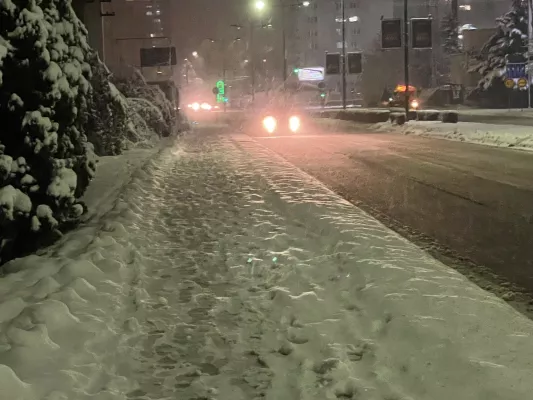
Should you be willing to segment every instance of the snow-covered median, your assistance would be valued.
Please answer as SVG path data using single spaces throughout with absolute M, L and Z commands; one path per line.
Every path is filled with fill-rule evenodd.
M 533 130 L 531 126 L 505 125 L 478 123 L 460 122 L 456 124 L 443 123 L 439 121 L 410 121 L 403 126 L 393 125 L 389 122 L 374 125 L 374 129 L 383 132 L 396 132 L 445 139 L 469 142 L 500 147 L 510 147 L 522 149 L 533 150 Z
M 163 152 L 135 173 L 106 214 L 93 217 L 90 229 L 81 229 L 47 253 L 13 261 L 7 266 L 12 273 L 0 279 L 0 399 L 41 400 L 195 399 L 224 400 L 283 400 L 390 399 L 437 400 L 462 399 L 523 400 L 533 394 L 533 323 L 499 300 L 440 263 L 246 136 L 202 137 L 191 135 Z

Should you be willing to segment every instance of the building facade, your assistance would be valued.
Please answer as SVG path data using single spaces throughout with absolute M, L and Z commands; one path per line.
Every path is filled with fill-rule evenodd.
M 177 1 L 167 0 L 114 0 L 110 2 L 95 1 L 83 4 L 81 0 L 75 0 L 73 4 L 78 15 L 83 21 L 89 31 L 89 42 L 113 73 L 126 76 L 132 73 L 132 68 L 141 69 L 141 48 L 170 47 L 176 42 L 172 26 L 172 14 Z M 148 81 L 170 79 L 176 75 L 175 68 L 165 66 L 158 68 L 142 68 L 142 73 Z
M 325 67 L 325 53 L 342 53 L 342 4 L 340 0 L 314 0 L 306 7 L 300 7 L 292 10 L 290 17 L 293 21 L 292 30 L 288 35 L 288 56 L 289 66 L 300 67 Z M 380 19 L 392 17 L 393 7 L 393 0 L 381 0 L 377 6 L 375 2 L 361 0 L 345 0 L 345 40 L 346 52 L 362 52 L 363 54 L 374 46 L 380 32 Z M 341 88 L 341 76 L 326 76 L 326 84 L 329 91 L 340 92 Z M 357 91 L 359 75 L 347 75 L 347 88 L 349 94 Z

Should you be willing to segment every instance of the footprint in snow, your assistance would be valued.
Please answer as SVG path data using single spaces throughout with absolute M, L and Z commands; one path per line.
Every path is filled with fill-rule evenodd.
M 299 328 L 294 328 L 290 327 L 288 330 L 288 335 L 287 339 L 292 343 L 297 344 L 303 344 L 308 343 L 309 339 L 303 330 Z

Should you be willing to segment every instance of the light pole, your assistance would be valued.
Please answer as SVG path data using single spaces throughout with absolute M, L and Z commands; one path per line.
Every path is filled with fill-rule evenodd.
M 287 61 L 286 40 L 286 26 L 285 9 L 293 7 L 301 7 L 299 6 L 307 7 L 310 5 L 310 1 L 304 1 L 291 4 L 285 4 L 283 0 L 279 0 L 279 6 L 281 14 L 282 53 L 282 61 L 283 59 L 282 68 L 282 76 L 284 87 L 287 79 Z
M 346 109 L 346 50 L 346 19 L 345 0 L 341 0 L 342 18 L 342 51 L 341 62 L 342 84 L 342 105 L 343 109 Z
M 527 108 L 531 108 L 531 79 L 533 76 L 531 69 L 531 58 L 533 51 L 533 4 L 532 0 L 527 0 Z
M 404 74 L 406 90 L 405 93 L 405 106 L 406 120 L 408 120 L 409 116 L 410 91 L 409 90 L 409 23 L 408 19 L 409 15 L 408 10 L 408 0 L 404 0 Z

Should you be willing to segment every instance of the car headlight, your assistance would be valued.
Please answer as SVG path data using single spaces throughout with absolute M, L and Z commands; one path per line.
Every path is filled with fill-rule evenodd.
M 277 122 L 275 118 L 271 116 L 268 116 L 263 119 L 263 126 L 267 132 L 272 133 L 274 132 L 277 126 Z
M 193 103 L 192 102 L 191 107 L 194 111 L 198 111 L 200 108 L 200 104 L 198 103 Z
M 201 107 L 201 109 L 209 111 L 210 109 L 211 111 L 212 106 L 210 104 L 206 103 L 202 103 L 200 107 Z
M 297 116 L 291 116 L 289 119 L 289 129 L 293 132 L 295 132 L 299 130 L 301 123 L 300 118 Z

